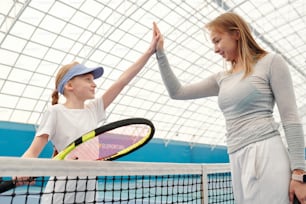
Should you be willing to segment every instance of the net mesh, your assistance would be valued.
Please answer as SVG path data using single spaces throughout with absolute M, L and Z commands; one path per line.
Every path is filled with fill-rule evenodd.
M 234 203 L 231 184 L 231 177 L 228 164 L 215 164 L 211 165 L 195 164 L 156 163 L 105 161 L 101 162 L 85 161 L 58 161 L 45 159 L 0 158 L 0 162 L 5 165 L 0 165 L 0 175 L 2 179 L 2 184 L 12 177 L 16 177 L 20 179 L 26 179 L 35 177 L 35 184 L 26 182 L 19 186 L 10 190 L 0 193 L 0 204 L 19 203 L 29 203 L 33 204 L 40 203 L 133 203 L 208 203 Z

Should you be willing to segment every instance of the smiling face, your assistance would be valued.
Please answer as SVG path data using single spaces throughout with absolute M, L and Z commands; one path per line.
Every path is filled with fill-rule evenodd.
M 223 32 L 215 30 L 211 30 L 210 35 L 211 40 L 214 45 L 214 51 L 222 56 L 226 61 L 233 62 L 237 62 L 239 55 L 238 49 L 238 45 L 239 33 L 237 32 L 231 34 L 227 32 Z
M 93 99 L 95 95 L 95 91 L 96 85 L 94 81 L 94 76 L 90 73 L 88 74 L 80 75 L 75 77 L 69 81 L 70 90 L 73 91 L 74 95 L 81 100 Z

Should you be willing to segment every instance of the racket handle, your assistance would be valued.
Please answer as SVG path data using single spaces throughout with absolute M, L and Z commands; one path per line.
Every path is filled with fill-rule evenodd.
M 0 183 L 0 194 L 7 191 L 12 189 L 16 187 L 16 185 L 14 181 L 12 180 L 8 180 L 10 181 L 4 181 Z

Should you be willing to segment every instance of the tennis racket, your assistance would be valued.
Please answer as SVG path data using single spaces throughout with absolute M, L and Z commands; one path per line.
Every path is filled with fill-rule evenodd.
M 108 161 L 117 159 L 134 151 L 138 149 L 147 143 L 151 140 L 154 134 L 155 130 L 154 126 L 152 122 L 144 118 L 129 118 L 104 125 L 83 135 L 74 141 L 70 144 L 63 150 L 56 155 L 53 159 L 58 160 L 108 160 Z M 3 181 L 0 185 L 0 193 L 2 193 L 16 187 L 15 180 L 10 180 L 8 181 Z M 36 178 L 30 178 L 30 182 L 32 180 Z

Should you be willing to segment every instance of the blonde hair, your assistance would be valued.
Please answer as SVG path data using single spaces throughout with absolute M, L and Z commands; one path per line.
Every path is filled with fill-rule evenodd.
M 209 31 L 226 32 L 232 34 L 238 31 L 240 33 L 240 37 L 238 41 L 238 52 L 243 64 L 245 68 L 245 72 L 244 77 L 247 77 L 253 70 L 253 65 L 262 57 L 267 54 L 267 51 L 260 47 L 252 36 L 251 31 L 247 23 L 238 15 L 232 12 L 228 12 L 219 16 L 210 22 L 205 26 Z M 229 72 L 232 72 L 236 62 L 232 60 L 231 64 L 232 66 Z
M 52 93 L 51 98 L 52 96 L 52 105 L 58 104 L 59 97 L 58 86 L 60 82 L 66 73 L 73 67 L 78 64 L 80 63 L 76 62 L 72 62 L 72 63 L 65 65 L 62 66 L 58 72 L 55 79 L 55 89 Z

